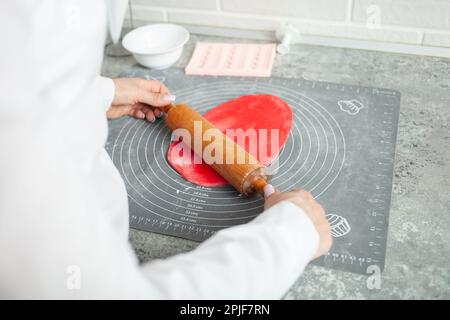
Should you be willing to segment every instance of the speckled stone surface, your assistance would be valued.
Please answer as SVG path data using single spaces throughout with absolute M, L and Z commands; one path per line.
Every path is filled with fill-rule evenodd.
M 276 57 L 273 72 L 273 76 L 288 77 L 395 89 L 400 91 L 402 95 L 395 164 L 395 170 L 385 270 L 382 274 L 380 288 L 368 289 L 367 276 L 327 269 L 309 265 L 286 295 L 286 299 L 450 299 L 450 59 L 406 55 L 314 46 L 294 45 L 290 54 Z M 130 240 L 141 262 L 169 256 L 194 249 L 198 244 L 190 241 L 131 229 Z M 114 77 L 136 63 L 132 57 L 116 58 L 105 56 L 103 75 Z M 196 41 L 244 42 L 246 40 L 193 35 L 176 67 L 183 67 L 187 64 Z

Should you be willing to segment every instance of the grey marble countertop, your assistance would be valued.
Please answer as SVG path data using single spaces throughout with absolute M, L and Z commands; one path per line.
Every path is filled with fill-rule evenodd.
M 309 265 L 286 295 L 285 299 L 417 299 L 450 298 L 450 59 L 314 46 L 294 45 L 290 54 L 276 57 L 273 75 L 278 76 L 395 89 L 401 92 L 402 97 L 397 142 L 391 211 L 387 247 L 386 266 L 381 278 L 381 287 L 377 289 L 368 289 L 367 276 L 327 269 Z M 141 262 L 166 257 L 191 250 L 197 246 L 196 242 L 131 229 L 130 240 Z M 102 74 L 113 78 L 136 63 L 132 57 L 105 57 Z M 193 35 L 176 66 L 183 67 L 188 63 L 196 41 L 246 42 L 242 39 L 236 39 Z

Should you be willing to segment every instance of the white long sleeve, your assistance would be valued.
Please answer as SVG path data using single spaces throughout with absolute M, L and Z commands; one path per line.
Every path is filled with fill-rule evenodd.
M 290 202 L 282 202 L 266 211 L 254 220 L 248 224 L 222 230 L 201 245 L 191 253 L 179 255 L 165 260 L 152 262 L 142 267 L 146 277 L 164 298 L 187 299 L 191 298 L 206 299 L 280 299 L 297 278 L 314 255 L 317 250 L 319 242 L 319 236 L 312 223 L 303 211 Z M 173 283 L 178 285 L 168 287 L 167 283 Z
M 110 78 L 99 76 L 98 78 L 98 82 L 102 96 L 103 100 L 103 106 L 105 111 L 107 111 L 111 105 L 114 98 L 115 92 L 115 86 L 114 81 Z
M 0 1 L 0 29 L 8 30 L 1 39 L 5 49 L 0 63 L 0 298 L 251 298 L 279 298 L 287 290 L 317 249 L 319 236 L 305 214 L 293 204 L 281 202 L 248 224 L 221 231 L 191 252 L 140 266 L 128 241 L 128 206 L 125 185 L 104 148 L 107 134 L 104 97 L 98 85 L 106 28 L 105 8 L 102 1 L 76 0 L 33 1 Z

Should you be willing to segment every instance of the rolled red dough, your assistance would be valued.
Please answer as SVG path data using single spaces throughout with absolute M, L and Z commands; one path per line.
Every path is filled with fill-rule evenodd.
M 251 149 L 249 152 L 249 145 L 248 140 L 245 145 L 239 144 L 265 165 L 269 165 L 279 153 L 288 138 L 292 125 L 292 111 L 289 105 L 284 101 L 276 96 L 264 94 L 258 94 L 256 95 L 247 95 L 231 100 L 220 105 L 204 114 L 204 117 L 212 123 L 223 132 L 227 129 L 239 129 L 246 130 L 252 128 L 260 132 L 259 129 L 267 129 L 267 148 L 269 157 L 260 158 L 257 151 L 254 155 Z M 199 164 L 195 164 L 193 160 L 196 155 L 191 150 L 191 161 L 183 161 L 182 152 L 182 148 L 174 148 L 177 144 L 183 142 L 173 142 L 169 148 L 167 158 L 170 165 L 185 179 L 195 184 L 208 187 L 226 186 L 228 183 L 208 165 L 204 163 Z M 278 146 L 271 146 L 271 129 L 279 129 L 279 141 Z M 261 136 L 257 135 L 258 143 Z

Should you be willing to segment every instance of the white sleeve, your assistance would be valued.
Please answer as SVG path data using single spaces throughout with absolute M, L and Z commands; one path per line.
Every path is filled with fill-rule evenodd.
M 289 202 L 281 202 L 263 213 L 253 221 L 247 224 L 222 230 L 205 242 L 192 252 L 175 256 L 165 260 L 156 261 L 143 266 L 142 270 L 152 286 L 156 286 L 158 290 L 164 298 L 181 299 L 277 299 L 282 297 L 301 273 L 306 265 L 312 258 L 317 250 L 319 243 L 319 236 L 311 221 L 301 209 Z
M 100 85 L 100 90 L 103 100 L 103 106 L 106 112 L 108 110 L 111 105 L 114 98 L 115 92 L 115 86 L 114 81 L 110 78 L 99 76 L 98 81 L 99 87 Z

